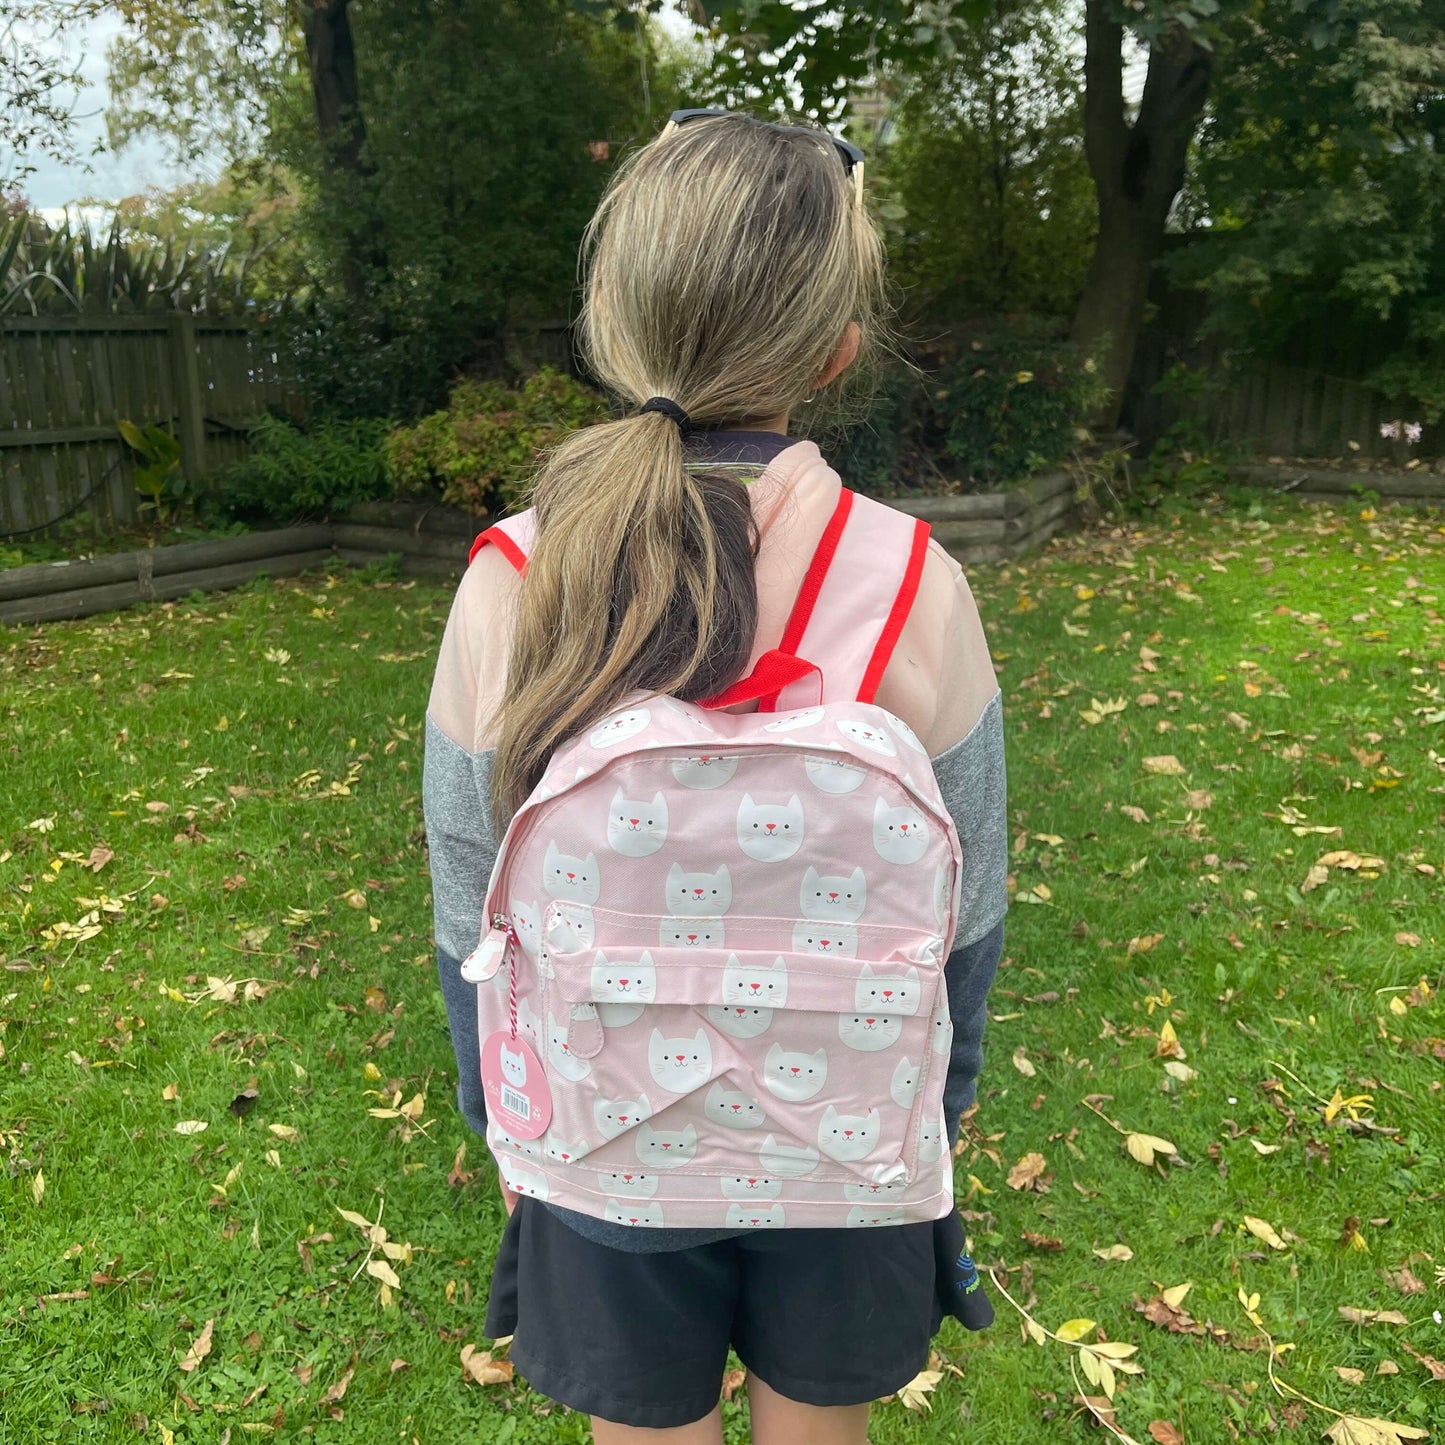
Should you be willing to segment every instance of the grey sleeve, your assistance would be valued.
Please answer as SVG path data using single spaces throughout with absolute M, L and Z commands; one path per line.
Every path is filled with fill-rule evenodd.
M 959 834 L 963 855 L 963 876 L 959 923 L 945 973 L 954 1032 L 949 1072 L 945 1088 L 945 1113 L 956 1129 L 958 1117 L 973 1101 L 983 1060 L 982 1040 L 986 1021 L 986 999 L 1002 953 L 1004 933 L 1003 920 L 1008 906 L 1006 781 L 1001 697 L 994 695 L 968 736 L 933 760 L 935 774 Z
M 423 796 L 432 884 L 439 977 L 458 1068 L 458 1104 L 464 1118 L 477 1132 L 485 1131 L 486 1115 L 479 1074 L 480 1043 L 477 1020 L 476 987 L 461 978 L 458 965 L 475 947 L 481 935 L 485 895 L 498 848 L 489 808 L 491 753 L 470 754 L 427 719 Z

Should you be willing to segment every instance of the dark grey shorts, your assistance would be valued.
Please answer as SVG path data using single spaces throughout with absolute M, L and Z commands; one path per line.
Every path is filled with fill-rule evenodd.
M 523 1197 L 507 1226 L 495 1266 L 485 1328 L 492 1339 L 512 1334 L 511 1359 L 533 1388 L 576 1410 L 633 1427 L 670 1428 L 701 1419 L 715 1407 L 730 1345 L 750 1372 L 787 1398 L 820 1406 L 856 1405 L 895 1392 L 926 1366 L 931 1338 L 940 1323 L 932 1224 L 838 1230 L 772 1229 L 676 1251 L 632 1254 L 593 1242 L 576 1233 L 537 1201 Z

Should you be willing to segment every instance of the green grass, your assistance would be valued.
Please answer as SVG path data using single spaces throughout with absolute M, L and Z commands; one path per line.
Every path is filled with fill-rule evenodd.
M 1445 1010 L 1411 986 L 1441 981 L 1445 783 L 1445 533 L 1438 518 L 1190 501 L 1116 532 L 1099 529 L 1025 565 L 972 570 L 1007 696 L 1016 890 L 999 981 L 975 1133 L 957 1160 L 976 1250 L 1045 1327 L 1083 1316 L 1137 1349 L 1144 1373 L 1120 1382 L 1118 1425 L 1145 1442 L 1151 1420 L 1174 1420 L 1189 1441 L 1316 1439 L 1331 1417 L 1277 1397 L 1236 1292 L 1256 1293 L 1285 1378 L 1328 1406 L 1428 1426 L 1445 1420 L 1445 1390 L 1404 1347 L 1445 1358 L 1436 1265 L 1445 1265 Z M 0 1437 L 21 1442 L 255 1438 L 432 1442 L 585 1441 L 586 1423 L 516 1386 L 465 1384 L 458 1354 L 478 1333 L 501 1211 L 482 1152 L 454 1113 L 452 1060 L 434 970 L 419 798 L 422 717 L 447 591 L 349 578 L 314 578 L 0 638 L 0 1152 Z M 947 1325 L 931 1416 L 890 1404 L 875 1411 L 874 1443 L 1105 1439 L 1074 1408 L 1069 1349 L 1031 1344 L 1003 1302 L 997 1328 L 979 1337 Z M 390 1307 L 364 1271 L 365 1239 L 338 1209 L 376 1219 L 411 1251 Z M 1188 1280 L 1187 1311 L 1229 1332 L 1230 1344 L 1167 1332 L 1131 1306 Z M 1085 1096 L 1121 1127 L 1167 1137 L 1180 1159 L 1151 1170 L 1133 1161 Z M 1332 849 L 1379 857 L 1385 865 L 1300 890 L 1316 857 Z M 1049 1192 L 1011 1190 L 1005 1175 L 1028 1152 L 1047 1160 Z M 1197 1077 L 1170 1078 L 1158 1053 L 1168 1018 Z M 1323 1114 L 1335 1091 L 1372 1098 L 1356 1125 Z M 1339 1306 L 1403 1311 L 1410 1325 L 1346 1323 Z M 425 1095 L 419 1126 L 367 1112 Z M 1288 1248 L 1271 1249 L 1242 1228 L 1245 1215 L 1270 1221 Z M 214 1348 L 195 1371 L 179 1367 L 207 1319 Z M 54 930 L 99 910 L 100 932 L 81 940 Z M 745 1405 L 727 1406 L 729 1440 L 745 1440 Z M 1388 1275 L 1408 1266 L 1424 1289 L 1406 1295 Z M 1182 776 L 1146 772 L 1156 755 L 1177 756 Z M 1118 1242 L 1134 1257 L 1106 1263 L 1092 1252 Z M 96 874 L 83 862 L 99 844 L 115 854 Z M 1339 1243 L 1353 1216 L 1369 1249 Z M 1087 722 L 1092 699 L 1128 705 Z M 465 1141 L 467 1182 L 447 1178 Z

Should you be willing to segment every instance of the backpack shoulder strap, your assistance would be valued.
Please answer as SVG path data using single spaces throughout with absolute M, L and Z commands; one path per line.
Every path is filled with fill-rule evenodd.
M 790 615 L 778 651 L 813 661 L 823 671 L 823 701 L 855 700 L 872 703 L 917 595 L 930 534 L 927 523 L 844 488 L 821 538 Z M 808 705 L 795 684 L 760 704 L 763 711 Z
M 475 539 L 468 555 L 469 565 L 486 545 L 495 545 L 520 575 L 525 573 L 528 559 L 535 537 L 535 521 L 532 511 L 529 509 L 521 513 L 505 518 L 482 531 Z

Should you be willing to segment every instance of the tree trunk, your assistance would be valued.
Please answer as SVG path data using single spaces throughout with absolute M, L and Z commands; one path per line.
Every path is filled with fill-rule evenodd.
M 1122 78 L 1123 27 L 1109 17 L 1107 0 L 1086 0 L 1086 46 L 1085 147 L 1098 198 L 1100 232 L 1073 326 L 1073 339 L 1091 353 L 1107 345 L 1100 364 L 1112 396 L 1095 425 L 1110 430 L 1117 422 L 1143 316 L 1152 268 L 1162 249 L 1169 213 L 1184 180 L 1186 156 L 1208 94 L 1213 58 L 1177 27 L 1153 43 L 1139 114 L 1131 125 L 1125 117 Z
M 387 258 L 371 190 L 376 169 L 366 149 L 366 125 L 360 106 L 355 50 L 349 15 L 350 0 L 301 0 L 302 19 L 317 126 L 328 174 L 337 184 L 333 200 L 346 218 L 341 261 L 342 282 L 350 300 L 361 301 L 369 290 L 369 281 L 387 270 Z

